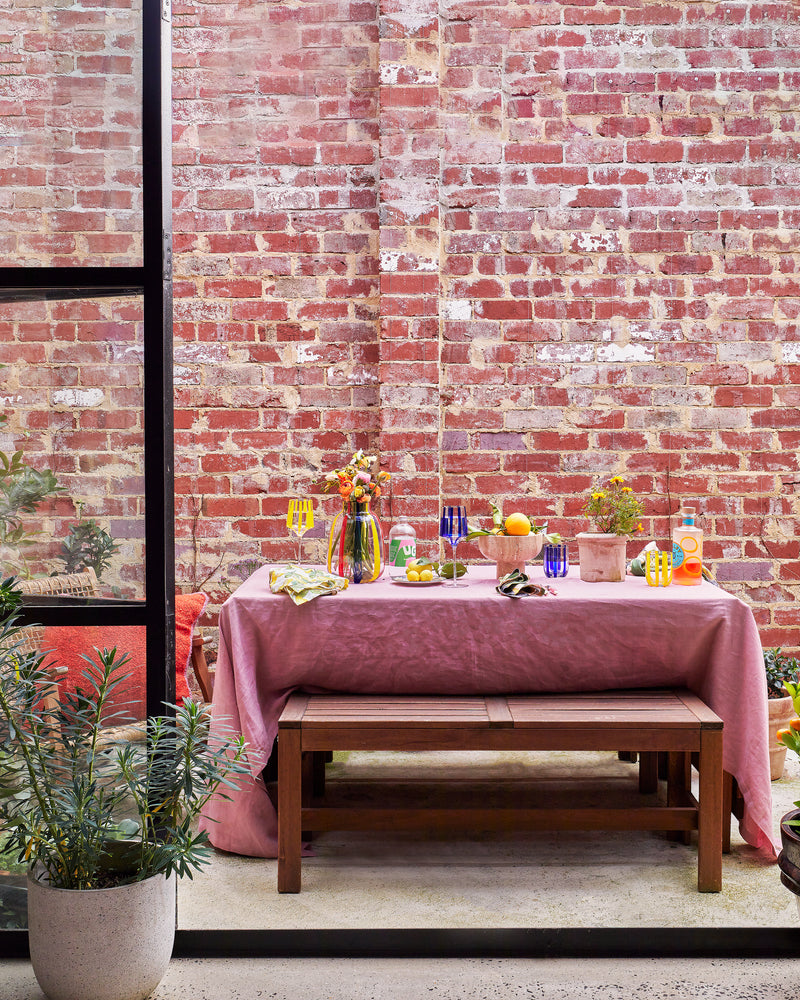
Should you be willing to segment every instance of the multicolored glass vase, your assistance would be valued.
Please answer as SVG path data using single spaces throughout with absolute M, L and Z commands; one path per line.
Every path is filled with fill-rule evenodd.
M 349 580 L 354 584 L 375 582 L 383 572 L 383 540 L 381 526 L 377 516 L 369 510 L 369 500 L 361 501 L 345 501 L 341 511 L 337 513 L 331 526 L 328 545 L 327 570 Z

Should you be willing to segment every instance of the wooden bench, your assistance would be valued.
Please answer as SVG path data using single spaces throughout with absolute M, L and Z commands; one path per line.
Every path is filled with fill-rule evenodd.
M 312 695 L 300 691 L 291 695 L 279 720 L 278 750 L 279 892 L 300 892 L 302 831 L 348 830 L 623 830 L 698 831 L 698 891 L 721 890 L 723 822 L 722 721 L 696 696 L 685 690 L 636 690 L 562 695 L 517 695 L 482 697 L 434 696 Z M 497 808 L 331 807 L 309 797 L 310 788 L 303 789 L 304 762 L 332 750 L 446 751 L 507 750 L 640 751 L 651 761 L 659 751 L 669 754 L 670 772 L 666 804 L 625 807 Z M 686 783 L 687 762 L 694 753 L 699 764 L 699 803 Z M 647 790 L 653 781 L 652 767 L 640 771 L 640 789 Z

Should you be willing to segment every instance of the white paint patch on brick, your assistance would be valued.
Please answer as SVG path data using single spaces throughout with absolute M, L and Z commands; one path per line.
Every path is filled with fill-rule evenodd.
M 655 348 L 642 345 L 627 344 L 629 345 L 611 344 L 597 349 L 597 360 L 607 362 L 647 362 L 655 359 Z
M 400 64 L 388 64 L 382 63 L 380 67 L 380 83 L 383 85 L 393 85 L 397 83 L 399 73 L 402 68 Z
M 314 345 L 300 343 L 296 345 L 295 350 L 297 363 L 311 362 L 318 361 L 321 356 L 314 348 Z
M 435 19 L 431 12 L 430 4 L 425 0 L 404 0 L 403 9 L 392 13 L 391 20 L 396 23 L 402 25 L 408 34 L 418 34 L 423 27 L 432 23 Z
M 648 325 L 629 323 L 629 330 L 631 337 L 641 340 L 649 340 L 651 341 L 656 339 L 656 335 L 652 328 Z
M 585 252 L 612 252 L 616 247 L 616 238 L 614 234 L 584 232 L 577 236 L 577 248 Z
M 471 301 L 467 299 L 454 299 L 445 302 L 443 311 L 446 318 L 453 320 L 468 320 L 472 318 L 472 310 Z
M 103 390 L 98 388 L 86 389 L 79 389 L 70 388 L 53 391 L 53 403 L 57 405 L 61 405 L 73 408 L 85 408 L 98 405 L 103 402 L 104 396 Z
M 782 345 L 782 361 L 790 363 L 795 363 L 800 362 L 800 343 L 790 343 Z
M 383 272 L 396 272 L 398 268 L 398 264 L 401 254 L 399 251 L 391 251 L 385 250 L 380 252 L 380 267 Z
M 593 360 L 594 354 L 594 347 L 590 344 L 571 344 L 569 345 L 545 345 L 538 349 L 538 360 L 543 361 L 568 362 L 584 362 Z
M 417 263 L 416 270 L 419 271 L 432 272 L 438 270 L 439 264 L 439 260 L 418 258 Z
M 199 374 L 197 370 L 185 366 L 175 365 L 173 368 L 173 379 L 176 384 L 196 384 L 199 380 Z
M 182 344 L 178 347 L 175 354 L 179 354 L 179 360 L 186 364 L 199 364 L 212 365 L 224 363 L 229 359 L 227 348 L 223 345 L 198 342 Z

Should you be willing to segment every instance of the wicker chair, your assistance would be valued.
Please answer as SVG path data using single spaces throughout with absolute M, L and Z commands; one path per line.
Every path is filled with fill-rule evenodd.
M 19 589 L 24 596 L 51 597 L 57 598 L 63 596 L 95 596 L 98 591 L 98 581 L 94 569 L 88 567 L 81 572 L 19 581 Z M 19 646 L 22 653 L 40 652 L 44 635 L 44 625 L 30 625 L 21 630 L 19 637 Z M 53 709 L 58 701 L 58 687 L 56 682 L 53 687 L 51 695 L 45 701 L 44 708 Z M 56 681 L 60 675 L 67 673 L 67 667 L 54 667 L 53 672 Z

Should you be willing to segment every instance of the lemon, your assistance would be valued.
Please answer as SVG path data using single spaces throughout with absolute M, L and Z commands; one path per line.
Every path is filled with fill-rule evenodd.
M 416 582 L 420 580 L 420 574 L 415 570 L 411 569 L 406 572 L 407 579 L 412 582 Z
M 419 581 L 431 581 L 433 578 L 433 570 L 428 568 L 423 570 L 419 574 Z
M 531 523 L 527 516 L 518 512 L 516 512 L 509 515 L 505 521 L 504 527 L 506 535 L 528 535 L 531 530 Z

